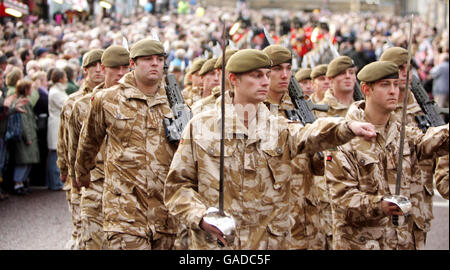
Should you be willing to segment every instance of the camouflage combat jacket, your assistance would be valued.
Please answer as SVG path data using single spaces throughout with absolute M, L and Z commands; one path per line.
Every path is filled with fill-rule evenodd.
M 91 97 L 92 99 L 93 94 L 104 88 L 104 82 L 95 87 L 92 92 L 88 93 L 84 95 L 74 102 L 68 122 L 70 127 L 68 130 L 68 151 L 69 171 L 69 175 L 73 180 L 75 177 L 75 162 L 79 139 L 84 121 L 86 119 L 89 108 Z M 99 155 L 101 160 L 101 151 L 98 152 L 97 159 Z
M 323 175 L 324 164 L 323 160 L 318 157 L 314 158 L 317 154 L 299 154 L 292 161 L 292 167 L 291 190 L 292 194 L 291 201 L 292 207 L 290 216 L 292 224 L 291 233 L 292 237 L 290 247 L 290 249 L 319 249 L 322 247 L 321 240 L 319 233 L 320 224 L 319 217 L 319 201 L 316 184 L 313 182 L 315 174 Z M 279 105 L 268 96 L 264 102 L 272 113 L 278 113 L 279 117 L 287 118 L 286 110 L 293 110 L 295 107 L 290 97 L 286 92 L 283 96 Z
M 202 93 L 202 88 L 200 87 L 191 87 L 190 90 L 187 95 L 187 98 L 183 99 L 185 100 L 185 104 L 189 106 L 189 107 L 193 105 L 194 103 L 195 102 L 201 99 Z
M 324 102 L 321 100 L 319 100 L 319 98 L 315 92 L 313 93 L 312 93 L 309 99 L 310 100 L 315 104 L 321 104 Z
M 183 99 L 185 100 L 189 98 L 190 92 L 192 88 L 192 85 L 189 85 L 187 86 L 183 89 L 181 93 L 182 93 Z
M 346 114 L 349 107 L 349 105 L 345 105 L 339 102 L 339 101 L 333 94 L 333 93 L 332 89 L 329 89 L 325 92 L 323 100 L 322 99 L 321 104 L 327 104 L 328 106 L 328 111 L 326 112 L 318 111 L 314 111 L 315 114 L 317 118 L 326 117 L 335 117 L 333 116 L 345 117 Z
M 230 248 L 235 249 L 289 249 L 291 221 L 289 217 L 291 196 L 290 187 L 292 172 L 291 160 L 300 153 L 313 153 L 348 141 L 355 136 L 342 118 L 322 119 L 304 127 L 300 124 L 289 121 L 276 115 L 272 115 L 264 104 L 260 103 L 257 108 L 257 115 L 249 124 L 248 130 L 240 121 L 231 102 L 231 98 L 227 92 L 225 128 L 224 167 L 224 211 L 232 215 L 236 222 L 237 233 L 234 242 Z M 208 207 L 218 207 L 220 155 L 220 99 L 216 102 L 217 110 L 210 110 L 195 116 L 183 132 L 183 137 L 171 165 L 165 186 L 165 202 L 170 212 L 191 228 L 191 249 L 218 249 L 216 241 L 208 242 L 207 233 L 198 226 Z
M 449 200 L 449 157 L 448 155 L 439 158 L 437 164 L 435 174 L 436 184 L 436 188 L 443 198 Z
M 420 207 L 421 213 L 417 213 L 418 217 L 419 215 L 425 218 L 416 220 L 416 225 L 422 230 L 426 232 L 430 231 L 431 225 L 431 220 L 433 219 L 432 204 L 432 197 L 434 194 L 434 190 L 433 177 L 435 165 L 435 159 L 425 159 L 419 161 L 417 166 L 414 167 L 414 171 L 411 176 L 419 179 L 416 181 L 422 181 L 424 184 L 424 188 L 422 192 L 422 198 L 420 198 L 420 203 L 423 205 Z M 410 90 L 408 97 L 406 115 L 406 121 L 407 125 L 411 125 L 415 127 L 419 127 L 417 121 L 415 120 L 415 116 L 424 114 L 421 109 L 414 96 Z M 403 102 L 398 104 L 398 105 L 395 111 L 396 117 L 400 122 L 402 116 Z
M 69 144 L 69 136 L 68 132 L 69 128 L 69 121 L 73 105 L 75 102 L 77 100 L 87 93 L 91 92 L 87 85 L 86 80 L 82 85 L 79 90 L 69 96 L 63 105 L 60 117 L 60 121 L 58 137 L 57 148 L 57 165 L 59 168 L 62 175 L 68 175 L 66 182 L 65 181 L 63 190 L 71 190 L 72 184 L 71 179 L 69 175 Z
M 217 107 L 215 105 L 217 98 L 221 96 L 221 90 L 220 86 L 217 86 L 213 88 L 210 96 L 203 98 L 193 103 L 191 107 L 193 115 L 195 115 L 207 110 L 214 109 Z
M 89 182 L 89 173 L 95 166 L 95 158 L 106 135 L 105 162 L 105 178 L 103 199 L 104 217 L 104 231 L 120 232 L 148 238 L 157 232 L 175 234 L 177 230 L 176 219 L 170 217 L 166 208 L 163 203 L 163 186 L 176 146 L 168 143 L 163 122 L 164 117 L 173 118 L 163 83 L 155 95 L 149 96 L 142 93 L 136 86 L 134 71 L 124 75 L 117 85 L 99 92 L 92 97 L 90 107 L 79 143 L 75 165 L 76 175 L 80 182 Z
M 406 126 L 402 176 L 400 194 L 410 198 L 412 205 L 411 216 L 399 216 L 399 226 L 395 227 L 392 223 L 391 217 L 384 215 L 381 209 L 381 201 L 383 196 L 394 194 L 397 170 L 400 131 L 401 125 L 393 113 L 385 129 L 377 128 L 377 135 L 376 142 L 370 142 L 357 138 L 346 144 L 338 147 L 336 151 L 330 151 L 327 159 L 325 172 L 333 214 L 333 249 L 417 249 L 414 234 L 414 220 L 424 217 L 414 217 L 415 213 L 420 213 L 420 206 L 418 197 L 423 189 L 423 183 L 417 178 L 411 176 L 418 159 L 429 158 L 435 154 L 442 155 L 448 152 L 448 126 L 430 128 L 425 136 L 418 128 Z M 358 101 L 351 106 L 346 117 L 350 120 L 365 120 L 364 111 L 364 101 Z

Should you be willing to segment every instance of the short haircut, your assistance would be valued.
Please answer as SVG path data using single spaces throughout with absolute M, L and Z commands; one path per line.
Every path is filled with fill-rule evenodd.
M 59 82 L 64 76 L 67 76 L 64 70 L 63 70 L 59 68 L 55 68 L 52 72 L 51 77 L 51 81 L 55 84 Z
M 9 86 L 16 86 L 17 82 L 21 79 L 23 78 L 23 73 L 21 69 L 17 67 L 13 67 L 10 72 L 6 75 L 6 84 Z
M 28 95 L 26 93 L 30 88 L 31 90 L 32 83 L 33 82 L 27 79 L 22 79 L 17 82 L 16 90 L 17 96 L 24 96 Z

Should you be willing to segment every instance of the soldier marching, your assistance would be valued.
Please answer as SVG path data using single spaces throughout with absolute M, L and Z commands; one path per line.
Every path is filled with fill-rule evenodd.
M 408 50 L 394 47 L 385 51 L 380 60 L 367 65 L 358 73 L 351 57 L 339 56 L 328 63 L 294 72 L 292 51 L 280 45 L 271 45 L 261 50 L 227 48 L 219 58 L 195 59 L 185 78 L 186 89 L 176 89 L 194 115 L 180 132 L 178 142 L 168 141 L 166 119 L 175 120 L 178 116 L 172 111 L 164 70 L 167 53 L 160 41 L 148 38 L 137 41 L 128 48 L 112 45 L 105 50 L 93 49 L 84 54 L 82 65 L 87 76 L 81 90 L 71 95 L 64 105 L 60 120 L 58 146 L 58 163 L 65 186 L 73 220 L 72 249 L 313 249 L 423 249 L 432 218 L 431 203 L 434 184 L 442 196 L 448 200 L 448 124 L 423 130 L 418 128 L 414 116 L 423 113 L 413 95 L 409 92 L 407 124 L 398 119 L 403 97 L 409 88 L 404 81 Z M 292 76 L 297 80 L 304 94 L 302 98 L 316 104 L 327 104 L 328 112 L 313 111 L 317 119 L 312 123 L 303 123 L 290 117 L 289 112 L 298 110 L 289 93 Z M 400 129 L 405 124 L 407 132 L 404 151 L 400 192 L 410 204 L 409 210 L 389 200 L 394 191 Z M 355 85 L 359 85 L 366 99 L 358 101 L 354 99 Z M 398 224 L 392 222 L 398 216 Z

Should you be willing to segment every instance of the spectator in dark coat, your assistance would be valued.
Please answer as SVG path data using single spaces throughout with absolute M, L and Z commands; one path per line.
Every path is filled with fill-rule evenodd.
M 28 178 L 33 164 L 38 163 L 40 158 L 35 117 L 31 104 L 27 103 L 23 108 L 27 111 L 21 115 L 22 131 L 22 137 L 19 141 L 13 142 L 14 160 L 15 164 L 13 180 L 14 180 L 14 189 L 13 193 L 17 195 L 24 195 L 29 193 L 27 186 Z M 17 84 L 15 98 L 12 104 L 14 104 L 21 98 L 25 98 L 31 95 L 32 89 L 32 82 L 28 80 L 20 80 Z

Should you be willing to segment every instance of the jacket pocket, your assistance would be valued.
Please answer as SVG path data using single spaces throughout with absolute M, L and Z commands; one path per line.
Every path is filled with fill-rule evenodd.
M 290 243 L 290 239 L 291 235 L 290 236 L 289 228 L 285 228 L 273 225 L 274 224 L 270 224 L 268 225 L 267 226 L 267 249 L 270 250 L 284 249 L 288 249 L 288 243 Z
M 119 223 L 122 222 L 132 223 L 136 221 L 137 203 L 137 199 L 133 192 L 135 187 L 127 183 L 122 185 L 108 186 L 105 185 L 105 189 L 106 193 L 104 196 L 103 201 L 105 204 L 105 219 L 113 222 L 115 221 Z
M 122 145 L 126 147 L 128 145 L 130 137 L 133 131 L 134 126 L 137 112 L 130 109 L 124 104 L 120 104 L 113 116 L 115 121 L 114 126 L 116 136 L 118 141 L 122 142 Z
M 378 179 L 384 179 L 385 177 L 381 172 L 379 168 L 379 160 L 372 156 L 368 154 L 361 152 L 357 152 L 356 156 L 358 164 L 359 170 L 358 175 L 359 185 L 359 189 L 363 192 L 374 194 L 378 189 Z
M 283 157 L 284 149 L 280 147 L 276 147 L 275 149 L 269 149 L 263 150 L 266 156 L 267 164 L 271 173 L 273 181 L 273 189 L 279 190 L 287 184 L 291 178 L 292 173 L 291 160 L 284 160 Z

